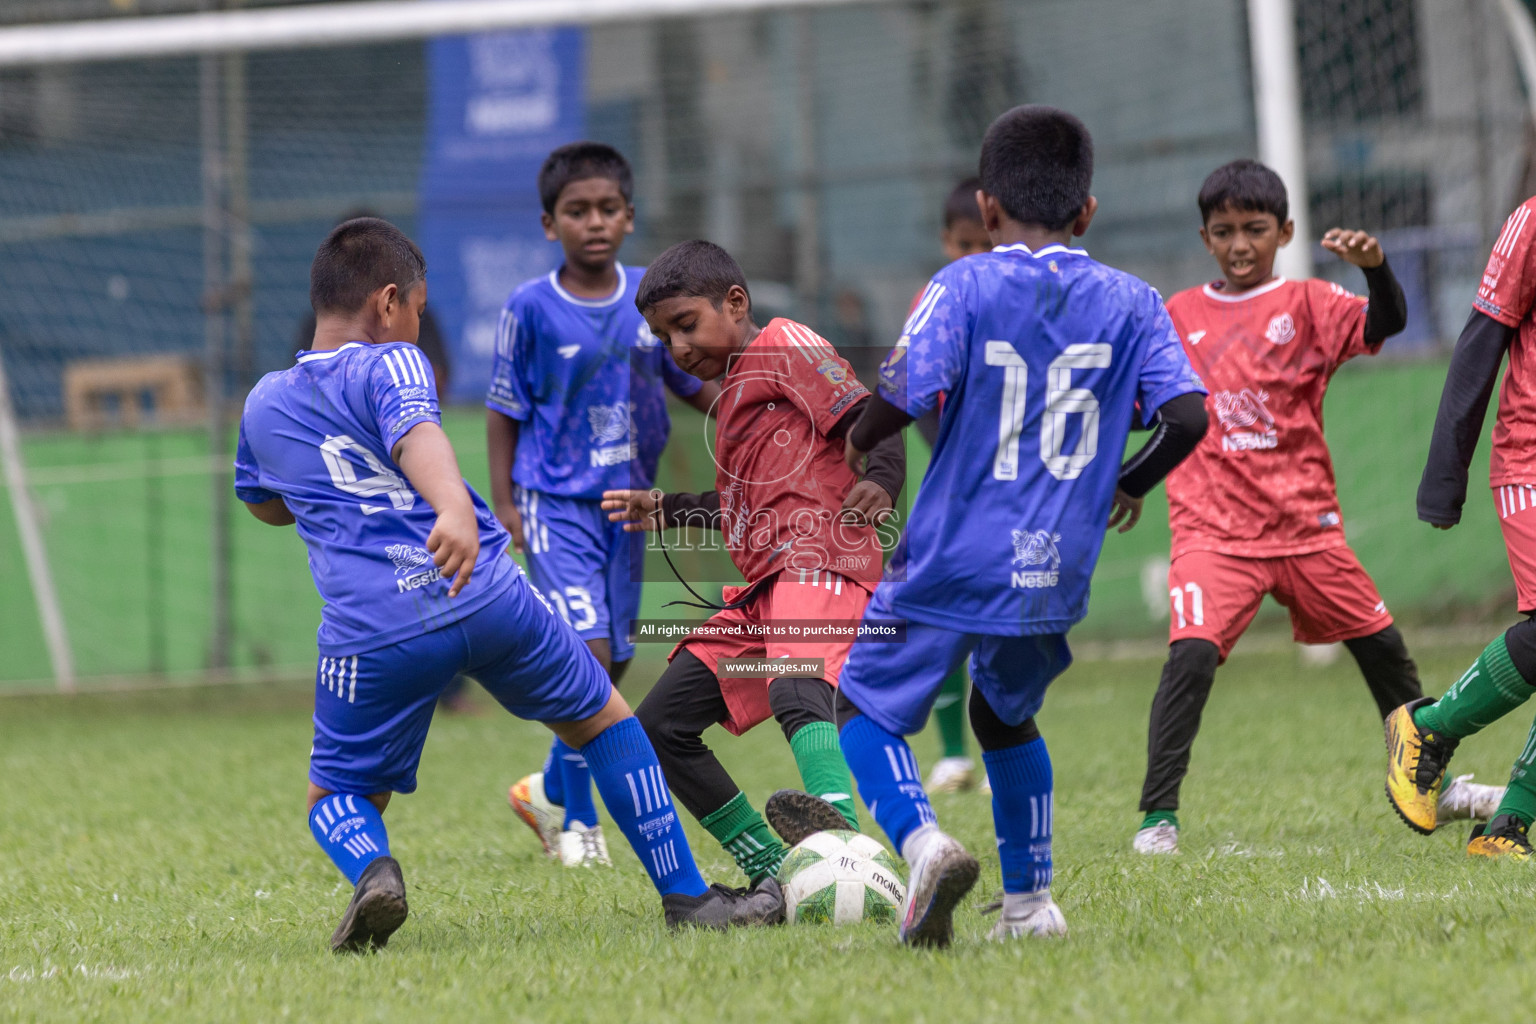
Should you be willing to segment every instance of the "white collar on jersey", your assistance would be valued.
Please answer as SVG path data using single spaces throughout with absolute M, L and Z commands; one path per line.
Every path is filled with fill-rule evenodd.
M 558 280 L 560 267 L 549 272 L 548 279 L 552 287 L 561 298 L 574 305 L 590 308 L 600 308 L 612 305 L 623 299 L 627 286 L 627 276 L 623 264 L 616 262 L 615 267 L 618 278 L 617 287 L 609 297 L 598 299 L 586 299 L 575 296 L 563 289 Z
M 331 358 L 351 348 L 357 347 L 361 348 L 366 346 L 364 342 L 350 341 L 333 350 L 313 351 L 303 351 L 297 355 L 298 363 Z
M 1047 246 L 1037 251 L 1031 250 L 1022 243 L 1015 243 L 1010 245 L 993 247 L 993 253 L 1022 252 L 1036 258 L 1050 254 L 1059 253 L 1087 256 L 1086 250 L 1079 248 L 1073 248 L 1059 243 Z
M 1280 276 L 1266 284 L 1249 290 L 1237 295 L 1228 295 L 1214 288 L 1209 282 L 1201 288 L 1207 297 L 1218 301 L 1230 303 L 1237 303 L 1269 293 L 1287 282 L 1287 278 Z

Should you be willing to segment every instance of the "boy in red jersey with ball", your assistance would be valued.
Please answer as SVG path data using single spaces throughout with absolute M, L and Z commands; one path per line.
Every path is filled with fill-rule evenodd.
M 682 370 L 704 380 L 720 380 L 714 444 L 717 489 L 703 494 L 663 494 L 656 490 L 616 490 L 605 493 L 603 507 L 628 530 L 719 529 L 746 586 L 725 588 L 725 606 L 673 650 L 668 667 L 636 712 L 659 754 L 671 791 L 734 858 L 752 885 L 774 874 L 787 851 L 701 739 L 703 730 L 717 722 L 736 736 L 771 717 L 781 725 L 809 794 L 783 791 L 771 798 L 766 810 L 776 832 L 790 847 L 815 830 L 857 827 L 852 785 L 834 723 L 834 688 L 871 594 L 883 570 L 883 548 L 874 526 L 888 515 L 905 479 L 904 454 L 897 436 L 872 451 L 861 479 L 843 459 L 843 439 L 871 395 L 831 345 L 806 326 L 779 318 L 760 328 L 754 323 L 744 275 L 729 253 L 707 241 L 675 244 L 651 262 L 634 303 Z M 799 664 L 781 674 L 735 674 L 737 661 L 790 659 Z M 789 627 L 821 634 L 798 641 L 771 630 Z
M 1177 853 L 1179 789 L 1217 668 L 1247 628 L 1267 593 L 1290 611 L 1295 640 L 1316 645 L 1343 641 L 1356 660 L 1382 716 L 1422 694 L 1416 668 L 1377 590 L 1346 541 L 1322 421 L 1322 402 L 1333 373 L 1351 357 L 1379 352 L 1384 341 L 1406 325 L 1406 302 L 1376 239 L 1361 231 L 1331 229 L 1322 246 L 1366 272 L 1368 299 L 1323 280 L 1289 281 L 1273 274 L 1275 254 L 1294 234 L 1284 185 L 1271 168 L 1240 159 L 1215 170 L 1201 187 L 1202 238 L 1225 279 L 1175 294 L 1166 304 L 1192 364 L 1209 389 L 1210 430 L 1194 453 L 1167 477 L 1172 546 L 1169 582 L 1171 607 L 1170 650 L 1150 713 L 1148 760 L 1134 850 L 1146 854 Z M 1466 777 L 1437 794 L 1442 819 L 1486 814 L 1501 794 L 1496 787 L 1472 785 Z
M 1536 355 L 1536 205 L 1534 196 L 1510 214 L 1492 250 L 1471 313 L 1457 342 L 1445 382 L 1417 500 L 1418 517 L 1438 529 L 1450 529 L 1460 521 L 1468 480 L 1468 468 L 1480 437 L 1488 403 L 1506 351 L 1509 357 L 1493 433 L 1490 480 L 1517 592 L 1518 610 L 1526 617 L 1491 642 L 1477 660 L 1438 701 L 1425 698 L 1396 709 L 1386 720 L 1389 765 L 1385 787 L 1393 807 L 1411 828 L 1426 835 L 1445 819 L 1435 797 L 1458 742 L 1518 708 L 1536 692 L 1536 537 Z M 1533 854 L 1528 832 L 1536 811 L 1536 732 L 1536 726 L 1513 766 L 1508 787 L 1486 826 L 1475 827 L 1467 848 L 1468 855 L 1525 860 Z

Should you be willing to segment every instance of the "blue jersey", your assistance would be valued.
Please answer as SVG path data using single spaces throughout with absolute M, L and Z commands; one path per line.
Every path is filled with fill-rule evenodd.
M 1019 635 L 1064 632 L 1087 612 L 1090 578 L 1100 552 L 1135 405 L 1151 412 L 1182 393 L 1204 393 L 1157 292 L 1139 279 L 1096 262 L 1081 250 L 1054 245 L 1035 252 L 1017 244 L 961 259 L 938 273 L 921 296 L 896 347 L 881 366 L 879 385 L 883 397 L 918 418 L 944 398 L 938 438 L 900 547 L 882 586 L 894 611 L 917 621 L 978 634 Z
M 699 391 L 703 382 L 681 371 L 647 326 L 634 304 L 642 270 L 617 264 L 618 285 L 612 297 L 595 300 L 577 298 L 560 287 L 557 270 L 521 285 L 510 297 L 499 322 L 487 407 L 522 422 L 512 481 L 525 488 L 568 497 L 598 499 L 606 489 L 651 488 L 670 427 L 663 385 L 685 399 Z
M 437 517 L 390 456 L 394 446 L 411 428 L 422 422 L 440 422 L 432 370 L 415 345 L 349 343 L 333 351 L 300 352 L 295 366 L 265 375 L 248 396 L 240 426 L 234 481 L 238 498 L 252 504 L 282 497 L 307 545 L 312 576 L 325 603 L 318 635 L 319 653 L 332 658 L 361 653 L 437 629 L 463 618 L 505 590 L 520 571 L 505 551 L 510 539 L 478 495 L 469 489 L 480 526 L 480 548 L 472 580 L 456 599 L 447 597 L 450 582 L 439 575 L 425 544 Z

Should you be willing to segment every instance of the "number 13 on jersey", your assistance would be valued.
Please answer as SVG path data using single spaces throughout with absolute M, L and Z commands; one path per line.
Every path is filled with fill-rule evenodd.
M 1105 343 L 1069 345 L 1047 368 L 1046 408 L 1041 418 L 1039 456 L 1052 476 L 1063 481 L 1076 479 L 1096 456 L 1100 414 L 1099 401 L 1089 388 L 1072 386 L 1072 370 L 1109 368 L 1112 358 L 1112 347 Z M 998 430 L 998 443 L 993 466 L 993 479 L 1010 481 L 1019 479 L 1019 442 L 1027 409 L 1028 365 L 1009 341 L 987 341 L 984 355 L 988 366 L 1002 367 L 1005 373 Z M 1067 440 L 1067 416 L 1077 414 L 1083 417 L 1077 448 L 1069 453 L 1062 452 Z

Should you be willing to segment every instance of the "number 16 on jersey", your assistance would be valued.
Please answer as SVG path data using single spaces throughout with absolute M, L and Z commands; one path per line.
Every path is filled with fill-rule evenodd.
M 1111 365 L 1112 347 L 1105 343 L 1069 345 L 1047 368 L 1046 408 L 1041 418 L 1039 455 L 1052 477 L 1063 481 L 1076 479 L 1096 456 L 1100 414 L 1099 401 L 1089 388 L 1072 386 L 1073 369 L 1105 369 Z M 993 475 L 994 479 L 1011 481 L 1019 479 L 1019 443 L 1027 407 L 1028 365 L 1009 341 L 989 340 L 985 346 L 986 365 L 1002 367 L 1005 373 Z M 1079 413 L 1083 418 L 1078 444 L 1072 453 L 1063 453 L 1067 438 L 1067 416 Z

